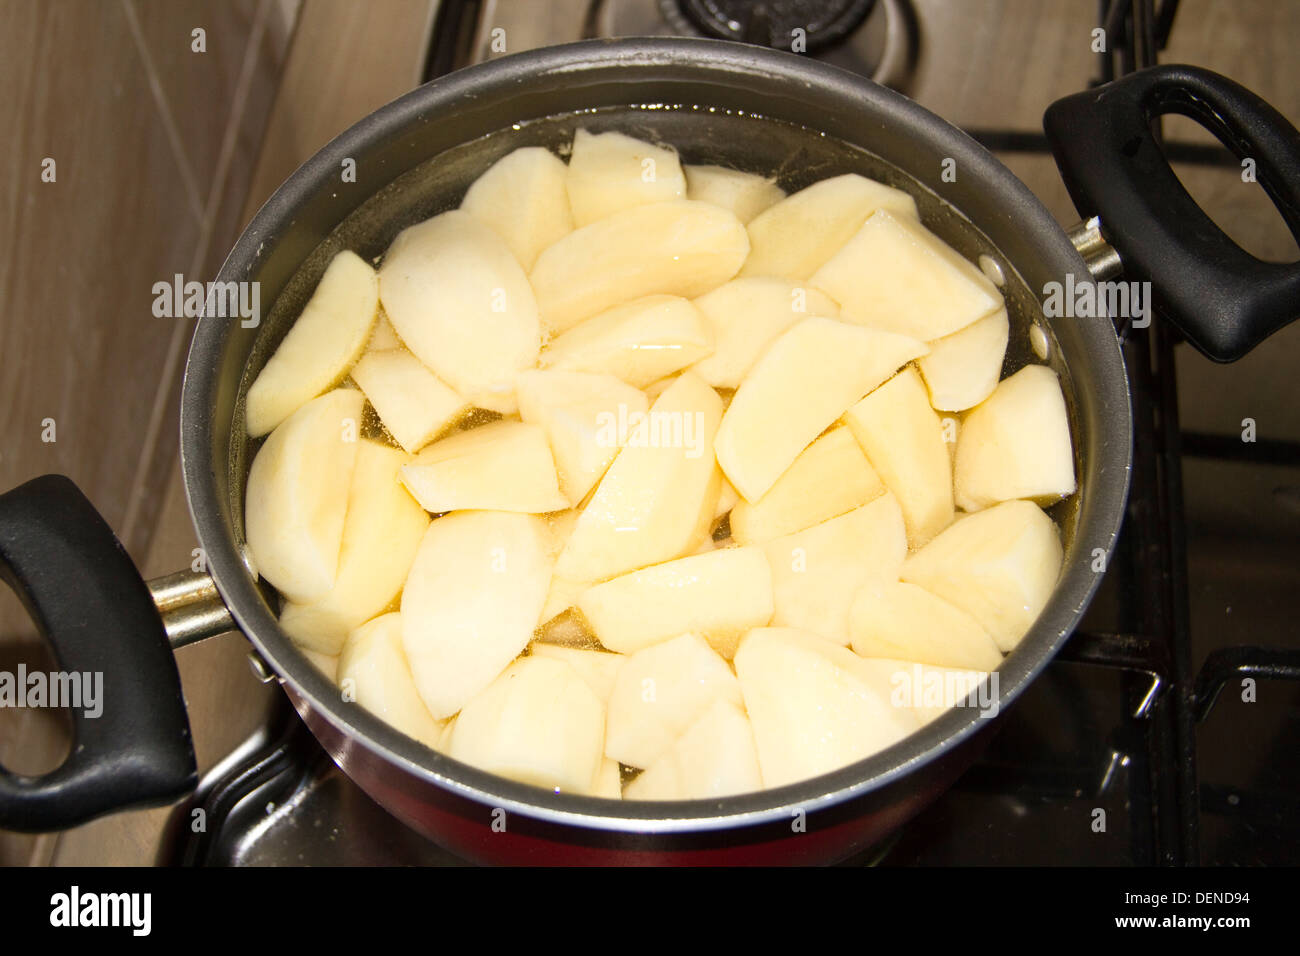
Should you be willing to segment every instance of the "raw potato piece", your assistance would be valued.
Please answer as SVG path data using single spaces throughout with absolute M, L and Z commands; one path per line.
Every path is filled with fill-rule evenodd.
M 352 377 L 375 409 L 385 427 L 406 451 L 413 454 L 463 417 L 472 407 L 431 372 L 419 359 L 403 349 L 366 352 L 353 368 Z
M 874 328 L 906 335 L 928 342 L 954 333 L 1003 305 L 1002 297 L 990 280 L 977 268 L 913 218 L 880 210 L 869 217 L 858 232 L 812 278 L 810 282 L 840 303 L 842 318 Z
M 544 430 L 539 426 L 512 421 L 499 421 L 470 430 L 430 445 L 411 463 L 401 469 L 401 481 L 426 511 L 437 513 L 466 509 L 508 511 L 539 514 L 569 509 L 569 500 L 560 492 L 554 460 Z
M 256 438 L 269 432 L 303 405 L 340 381 L 361 354 L 374 325 L 378 307 L 378 284 L 375 271 L 352 251 L 343 251 L 336 255 L 327 268 L 310 300 L 247 392 L 246 425 L 248 436 Z
M 707 536 L 720 488 L 721 476 L 710 453 L 721 416 L 721 401 L 716 392 L 688 371 L 679 377 L 656 401 L 648 413 L 652 431 L 649 435 L 635 436 L 619 453 L 583 511 L 557 563 L 554 589 L 571 602 L 585 586 L 637 569 L 679 557 L 691 551 Z M 563 604 L 552 611 L 557 614 L 569 605 Z
M 686 198 L 686 181 L 676 151 L 669 147 L 659 146 L 616 132 L 592 134 L 580 128 L 575 135 L 567 171 L 567 187 L 574 223 L 581 227 L 623 210 L 648 203 Z
M 299 649 L 306 658 L 332 682 L 337 683 L 337 676 L 339 659 L 337 655 L 327 655 L 300 646 Z
M 853 651 L 864 657 L 894 658 L 954 668 L 970 668 L 985 671 L 996 669 L 1001 663 L 1002 655 L 996 643 L 974 619 L 953 605 L 917 586 L 902 581 L 864 587 L 855 597 L 850 613 Z
M 522 372 L 515 382 L 522 421 L 543 427 L 553 453 L 561 491 L 574 506 L 581 502 L 604 474 L 621 447 L 616 426 L 620 418 L 627 420 L 648 410 L 648 401 L 644 393 L 612 376 L 555 370 Z
M 805 449 L 762 498 L 755 502 L 738 501 L 731 511 L 730 526 L 732 535 L 740 544 L 759 543 L 804 529 L 868 503 L 886 491 L 848 427 L 836 425 Z
M 824 294 L 781 279 L 761 278 L 744 278 L 733 280 L 696 299 L 695 303 L 711 327 L 715 344 L 712 354 L 696 363 L 693 370 L 707 382 L 718 388 L 736 388 L 774 338 L 802 319 L 812 314 L 835 318 L 839 311 L 838 305 Z
M 277 427 L 256 454 L 249 473 L 245 505 L 245 529 L 248 545 L 260 574 L 290 600 L 308 604 L 324 597 L 333 585 L 337 571 L 349 493 L 358 445 L 356 439 L 364 403 L 363 394 L 353 389 L 336 389 L 308 402 Z
M 403 345 L 382 307 L 381 306 L 374 327 L 366 346 L 366 352 L 377 352 L 403 348 Z
M 846 174 L 815 183 L 768 208 L 749 223 L 748 230 L 752 251 L 741 272 L 743 276 L 774 276 L 797 280 L 807 280 L 849 241 L 872 213 L 879 209 L 886 209 L 901 216 L 917 219 L 916 203 L 909 194 L 856 174 Z
M 398 730 L 432 748 L 438 747 L 445 722 L 433 719 L 417 692 L 402 644 L 401 614 L 391 613 L 377 617 L 353 631 L 347 638 L 338 661 L 338 682 L 352 692 L 356 703 L 384 720 Z
M 909 547 L 917 549 L 953 522 L 954 510 L 950 459 L 941 419 L 930 406 L 923 383 L 915 369 L 909 367 L 870 394 L 846 413 L 845 419 L 870 462 L 885 485 L 898 499 L 906 523 Z
M 543 147 L 524 147 L 513 151 L 494 164 L 471 185 L 461 204 L 461 210 L 493 229 L 504 241 L 525 272 L 531 268 L 541 251 L 572 231 L 574 227 L 566 186 L 568 171 L 565 163 Z
M 890 687 L 882 672 L 849 650 L 805 632 L 786 628 L 754 629 L 742 641 L 734 662 L 753 730 L 764 786 L 777 787 L 827 773 L 872 755 L 900 741 L 922 725 L 922 720 L 912 708 L 893 706 Z
M 517 410 L 512 385 L 517 372 L 535 366 L 540 348 L 540 328 L 536 301 L 526 276 L 506 244 L 493 230 L 462 210 L 449 211 L 403 230 L 390 246 L 379 269 L 380 296 L 393 327 L 411 352 L 456 392 L 477 406 L 508 414 Z
M 763 788 L 752 731 L 748 718 L 739 707 L 727 700 L 718 700 L 651 766 L 629 784 L 626 795 L 628 799 L 651 800 L 705 799 L 755 791 Z
M 620 654 L 561 646 L 539 642 L 532 645 L 532 656 L 546 657 L 562 661 L 570 665 L 587 684 L 603 704 L 608 702 L 619 670 L 626 657 Z
M 585 592 L 577 604 L 603 646 L 620 653 L 629 654 L 689 631 L 703 636 L 720 655 L 730 659 L 743 632 L 770 622 L 773 611 L 772 573 L 763 552 L 757 548 L 725 548 L 666 562 L 610 580 Z
M 1005 654 L 1013 650 L 1043 609 L 1056 584 L 1064 557 L 1056 525 L 1039 507 L 1028 501 L 1016 500 L 1002 503 L 963 518 L 907 559 L 900 574 L 903 580 L 920 586 L 967 612 L 991 635 Z
M 762 546 L 772 569 L 775 598 L 773 626 L 796 627 L 845 646 L 850 642 L 850 609 L 856 592 L 869 584 L 896 580 L 908 550 L 902 514 L 894 495 L 887 493 L 867 505 L 796 534 L 773 539 Z
M 684 634 L 670 641 L 652 646 L 628 657 L 620 671 L 609 701 L 605 743 L 606 755 L 631 767 L 650 768 L 719 698 L 739 707 L 741 703 L 740 687 L 726 662 L 697 634 Z
M 1067 409 L 1056 373 L 1046 366 L 1029 365 L 1001 382 L 989 398 L 965 416 L 957 446 L 953 472 L 957 505 L 968 511 L 977 511 L 999 501 L 1025 497 L 1045 505 L 1074 493 L 1076 487 L 1073 454 Z
M 854 326 L 828 318 L 813 317 L 803 320 L 776 339 L 751 370 L 733 398 L 722 421 L 716 441 L 717 461 L 731 482 L 746 500 L 753 502 L 762 497 L 808 445 L 855 402 L 894 373 L 902 365 L 927 351 L 920 341 Z
M 554 339 L 541 354 L 540 362 L 543 367 L 569 371 L 610 374 L 635 387 L 643 388 L 695 362 L 712 352 L 714 339 L 711 329 L 697 308 L 686 298 L 656 294 L 609 309 L 585 321 Z
M 992 393 L 1000 377 L 1009 336 L 1009 324 L 1006 308 L 1000 308 L 993 313 L 950 335 L 930 343 L 930 352 L 919 360 L 918 364 L 929 392 L 932 407 L 941 411 L 962 411 L 980 403 Z
M 337 654 L 351 631 L 389 606 L 398 595 L 429 522 L 429 517 L 398 482 L 398 471 L 409 459 L 405 453 L 374 441 L 360 440 L 358 445 L 342 536 L 337 576 L 327 596 L 312 604 L 288 603 L 281 614 L 280 623 L 298 645 L 329 654 Z
M 421 543 L 404 588 L 401 604 L 404 645 L 416 684 L 432 716 L 442 719 L 455 713 L 486 686 L 529 644 L 546 594 L 552 568 L 546 522 L 534 516 L 502 512 L 462 512 L 433 520 Z
M 551 333 L 563 332 L 584 320 L 616 305 L 649 295 L 666 294 L 694 298 L 734 277 L 749 251 L 749 241 L 743 226 L 732 213 L 709 204 L 683 199 L 632 207 L 574 231 L 541 253 L 530 276 L 544 324 Z
M 687 184 L 687 199 L 707 202 L 729 210 L 743 223 L 747 223 L 760 213 L 785 197 L 784 191 L 771 180 L 755 174 L 712 165 L 685 165 L 684 172 Z
M 458 716 L 448 752 L 452 758 L 493 773 L 535 786 L 581 794 L 589 793 L 603 762 L 604 707 L 591 690 L 567 663 L 547 658 L 526 657 L 515 662 L 483 691 L 468 702 Z

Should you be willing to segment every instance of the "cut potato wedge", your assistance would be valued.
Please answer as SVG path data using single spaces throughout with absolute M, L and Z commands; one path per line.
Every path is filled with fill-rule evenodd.
M 447 515 L 432 522 L 421 543 L 404 588 L 401 603 L 404 645 L 416 684 L 432 716 L 442 719 L 455 713 L 486 686 L 526 647 L 532 636 L 550 579 L 549 533 L 544 520 L 530 515 L 502 512 L 478 511 Z
M 729 700 L 721 699 L 715 702 L 659 759 L 629 784 L 626 795 L 628 799 L 649 800 L 680 800 L 713 798 L 755 791 L 763 787 L 751 725 L 743 710 Z
M 902 514 L 894 495 L 887 493 L 868 504 L 800 532 L 770 540 L 762 546 L 772 569 L 775 599 L 772 621 L 775 626 L 800 628 L 845 646 L 851 638 L 849 612 L 855 595 L 864 585 L 897 579 L 908 549 Z
M 560 491 L 555 464 L 545 431 L 539 426 L 506 420 L 481 426 L 431 444 L 411 463 L 400 469 L 401 482 L 426 511 L 437 513 L 459 510 L 496 510 L 538 514 L 567 510 L 571 502 Z
M 337 655 L 328 655 L 299 646 L 299 649 L 306 658 L 332 682 L 337 683 L 338 665 L 339 659 Z
M 378 283 L 374 269 L 352 251 L 339 252 L 330 263 L 307 305 L 250 387 L 246 398 L 246 431 L 254 439 L 268 433 L 298 409 L 341 380 L 361 354 L 373 329 L 378 308 Z
M 560 333 L 613 306 L 649 295 L 664 294 L 694 298 L 734 277 L 750 249 L 744 227 L 732 213 L 710 204 L 687 200 L 673 200 L 629 208 L 574 231 L 541 253 L 530 276 L 545 327 L 552 333 Z
M 765 494 L 756 502 L 737 501 L 731 511 L 730 525 L 732 537 L 741 544 L 759 543 L 804 529 L 852 510 L 873 500 L 886 491 L 848 427 L 836 425 L 806 448 Z
M 1013 650 L 1039 615 L 1056 585 L 1064 556 L 1056 525 L 1039 507 L 1028 501 L 1015 500 L 999 504 L 963 518 L 905 561 L 900 578 L 924 588 L 968 613 L 990 634 L 1005 654 Z
M 574 226 L 567 190 L 568 168 L 562 160 L 543 147 L 522 147 L 508 154 L 483 173 L 470 187 L 460 205 L 462 210 L 492 229 L 502 238 L 524 271 L 530 270 L 541 251 L 572 231 Z
M 437 377 L 418 359 L 403 349 L 366 352 L 352 369 L 352 377 L 375 409 L 386 429 L 406 451 L 413 454 L 451 427 L 469 412 L 471 405 Z
M 604 707 L 584 681 L 567 663 L 549 658 L 525 657 L 515 662 L 479 694 L 467 702 L 457 718 L 448 753 L 454 759 L 514 780 L 558 791 L 588 794 L 601 767 L 604 731 Z
M 1057 374 L 1047 366 L 1029 365 L 1000 383 L 989 398 L 965 416 L 954 459 L 954 485 L 958 505 L 968 511 L 976 511 L 1001 501 L 1022 497 L 1046 505 L 1074 493 L 1076 486 L 1073 451 L 1067 410 Z
M 956 332 L 1003 305 L 999 291 L 980 270 L 910 216 L 901 216 L 882 209 L 871 215 L 853 237 L 813 275 L 810 282 L 840 303 L 842 318 L 873 328 L 909 336 L 928 342 Z
M 587 684 L 603 704 L 608 702 L 619 670 L 626 657 L 621 654 L 536 642 L 531 645 L 531 655 L 560 660 L 570 665 Z
M 710 203 L 729 210 L 743 223 L 747 223 L 760 213 L 786 197 L 785 192 L 770 179 L 754 174 L 714 165 L 687 165 L 683 167 L 687 185 L 687 198 Z
M 594 134 L 580 128 L 575 135 L 567 171 L 567 191 L 575 225 L 582 227 L 626 209 L 641 205 L 686 197 L 686 181 L 676 151 L 670 147 L 660 146 L 616 132 Z
M 773 340 L 801 319 L 814 315 L 835 318 L 839 313 L 838 305 L 823 293 L 780 279 L 750 277 L 733 280 L 696 299 L 695 304 L 712 329 L 714 348 L 711 354 L 694 365 L 693 370 L 707 382 L 718 388 L 736 388 Z
M 380 616 L 351 632 L 342 648 L 338 664 L 338 680 L 344 692 L 359 705 L 378 716 L 403 733 L 432 748 L 439 745 L 445 722 L 432 718 L 415 687 L 402 642 L 401 614 L 391 613 Z
M 404 347 L 381 305 L 371 334 L 366 345 L 366 352 L 372 352 L 385 351 Z
M 401 451 L 373 441 L 362 440 L 357 443 L 356 459 L 350 488 L 336 577 L 326 597 L 311 604 L 288 603 L 281 613 L 280 623 L 297 645 L 329 654 L 337 654 L 351 631 L 387 608 L 400 592 L 430 518 L 398 481 L 399 470 L 410 458 Z
M 278 426 L 259 449 L 250 468 L 245 498 L 245 528 L 247 543 L 260 574 L 293 602 L 308 603 L 324 598 L 333 585 L 337 572 L 364 400 L 362 393 L 353 389 L 336 389 L 308 402 Z
M 741 272 L 745 276 L 773 276 L 799 281 L 808 279 L 848 242 L 872 213 L 881 208 L 914 219 L 918 217 L 915 202 L 909 194 L 856 174 L 846 174 L 817 182 L 771 206 L 747 224 L 752 251 Z
M 903 582 L 889 582 L 865 586 L 855 596 L 850 612 L 850 625 L 853 651 L 864 657 L 894 658 L 953 668 L 968 668 L 988 671 L 998 668 L 1003 657 L 997 645 L 979 623 L 955 606 L 920 587 Z
M 761 499 L 807 446 L 853 404 L 895 372 L 902 365 L 927 351 L 925 345 L 913 339 L 853 326 L 829 318 L 811 317 L 798 323 L 775 340 L 745 378 L 723 417 L 716 441 L 717 462 L 746 501 Z
M 568 371 L 609 374 L 637 388 L 643 388 L 693 363 L 712 352 L 714 343 L 712 330 L 698 309 L 686 298 L 656 294 L 619 305 L 586 320 L 555 338 L 540 354 L 541 367 Z
M 954 510 L 950 457 L 940 416 L 931 408 L 924 385 L 915 369 L 908 367 L 852 407 L 843 417 L 884 485 L 898 498 L 907 527 L 908 543 L 911 548 L 921 547 L 953 522 Z
M 391 323 L 410 351 L 456 392 L 477 406 L 508 414 L 516 410 L 512 381 L 518 372 L 536 365 L 541 340 L 537 304 L 524 272 L 506 244 L 495 231 L 464 211 L 452 210 L 405 229 L 394 239 L 379 269 L 380 296 Z
M 720 655 L 730 659 L 741 636 L 751 628 L 768 624 L 773 612 L 772 574 L 762 550 L 755 548 L 724 548 L 655 565 L 611 580 L 585 591 L 577 604 L 603 646 L 627 655 L 689 631 L 703 636 Z
M 940 411 L 962 411 L 977 405 L 990 395 L 998 384 L 1009 337 L 1009 324 L 1006 308 L 1000 308 L 993 313 L 950 335 L 930 343 L 930 352 L 917 362 L 928 389 L 932 407 Z
M 698 635 L 684 634 L 672 640 L 646 648 L 628 657 L 619 672 L 609 702 L 605 741 L 605 755 L 628 766 L 649 768 L 720 698 L 737 706 L 741 704 L 740 688 L 728 664 Z

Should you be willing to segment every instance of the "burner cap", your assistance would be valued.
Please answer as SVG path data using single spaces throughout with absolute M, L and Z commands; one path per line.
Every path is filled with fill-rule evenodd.
M 874 5 L 874 0 L 747 0 L 676 0 L 676 4 L 691 23 L 707 36 L 741 41 L 789 50 L 794 29 L 804 29 L 808 51 L 827 46 L 843 39 L 863 23 Z

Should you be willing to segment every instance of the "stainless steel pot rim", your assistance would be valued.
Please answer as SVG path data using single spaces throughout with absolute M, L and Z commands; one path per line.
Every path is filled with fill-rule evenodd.
M 408 773 L 489 808 L 592 829 L 656 833 L 699 831 L 772 823 L 842 803 L 886 785 L 939 756 L 980 730 L 981 718 L 973 708 L 955 708 L 890 749 L 826 775 L 797 784 L 725 799 L 667 803 L 616 801 L 543 791 L 472 768 L 426 748 L 355 705 L 342 702 L 336 687 L 294 648 L 247 573 L 221 501 L 218 475 L 224 467 L 211 433 L 217 389 L 218 360 L 232 327 L 230 320 L 207 316 L 199 320 L 185 370 L 181 415 L 182 465 L 190 511 L 213 578 L 234 619 L 257 651 L 331 723 L 346 735 Z M 1021 228 L 1034 232 L 1044 257 L 1080 278 L 1089 276 L 1086 265 L 1048 211 L 1010 171 L 970 137 L 905 97 L 842 69 L 791 54 L 726 41 L 692 38 L 593 40 L 517 54 L 458 71 L 417 89 L 363 119 L 327 145 L 288 179 L 254 217 L 220 270 L 218 281 L 241 281 L 253 273 L 268 244 L 293 223 L 297 204 L 334 185 L 342 158 L 362 154 L 366 145 L 474 101 L 488 90 L 509 91 L 540 76 L 568 74 L 577 86 L 592 69 L 616 67 L 624 76 L 683 66 L 698 70 L 703 78 L 743 83 L 758 77 L 835 98 L 844 108 L 905 123 L 909 134 L 940 142 L 967 175 L 996 188 Z M 1123 400 L 1104 405 L 1106 444 L 1122 448 L 1111 467 L 1102 467 L 1083 488 L 1096 505 L 1091 521 L 1077 529 L 1089 546 L 1111 551 L 1122 519 L 1128 489 L 1132 439 L 1127 380 L 1119 345 L 1108 319 L 1098 319 L 1083 331 L 1098 366 L 1091 388 Z M 1086 562 L 1077 560 L 1067 565 L 1046 608 L 1022 643 L 998 671 L 1000 707 L 1009 705 L 1061 647 L 1101 580 Z

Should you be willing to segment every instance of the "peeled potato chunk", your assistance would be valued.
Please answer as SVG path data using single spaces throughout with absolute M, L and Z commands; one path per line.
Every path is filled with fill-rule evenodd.
M 686 198 L 686 181 L 676 151 L 670 147 L 656 145 L 616 132 L 596 134 L 580 129 L 575 135 L 567 171 L 567 190 L 575 224 L 581 227 L 623 210 L 648 203 Z
M 259 449 L 250 468 L 245 501 L 245 529 L 248 545 L 260 574 L 293 602 L 310 603 L 326 596 L 333 585 L 337 571 L 352 476 L 357 454 L 357 437 L 364 401 L 363 394 L 353 389 L 336 389 L 308 402 L 278 426 Z
M 619 671 L 626 655 L 539 642 L 532 645 L 531 655 L 560 660 L 570 665 L 603 703 L 607 703 Z
M 965 416 L 957 446 L 954 467 L 955 494 L 960 508 L 973 512 L 1003 500 L 1023 497 L 1045 505 L 1074 493 L 1076 487 L 1073 452 L 1067 411 L 1057 374 L 1047 366 L 1029 365 L 1001 382 L 989 397 Z
M 724 548 L 659 564 L 611 580 L 585 591 L 577 604 L 602 644 L 613 651 L 629 654 L 689 631 L 701 635 L 722 656 L 730 659 L 743 632 L 769 622 L 773 612 L 772 574 L 762 550 L 755 548 Z
M 520 512 L 537 514 L 566 510 L 570 501 L 560 492 L 554 459 L 544 430 L 540 426 L 505 420 L 474 428 L 432 444 L 400 471 L 401 481 L 424 509 L 434 513 L 471 509 Z
M 711 329 L 697 308 L 686 298 L 656 294 L 616 306 L 582 322 L 554 339 L 541 353 L 540 363 L 543 367 L 571 371 L 610 374 L 635 387 L 642 388 L 695 362 L 712 351 L 714 339 Z
M 898 216 L 884 209 L 872 214 L 852 238 L 814 274 L 810 283 L 839 301 L 843 318 L 869 327 L 906 335 L 928 342 L 952 334 L 1003 305 L 998 289 L 980 270 L 910 216 Z
M 959 331 L 930 343 L 930 352 L 919 360 L 918 365 L 929 391 L 931 406 L 940 411 L 962 411 L 978 404 L 990 395 L 998 384 L 1009 337 L 1009 324 L 1006 308 L 1001 308 Z
M 684 634 L 672 640 L 648 647 L 628 657 L 619 673 L 609 701 L 605 740 L 605 755 L 626 765 L 649 768 L 720 698 L 737 706 L 741 704 L 740 688 L 729 666 L 698 634 Z
M 729 212 L 711 204 L 687 200 L 671 200 L 629 208 L 574 231 L 541 253 L 530 276 L 545 327 L 553 333 L 563 332 L 587 318 L 619 304 L 649 295 L 664 294 L 695 298 L 735 276 L 750 249 L 744 226 Z
M 541 345 L 537 304 L 524 272 L 506 244 L 492 229 L 462 210 L 452 210 L 405 229 L 394 239 L 379 269 L 380 296 L 391 323 L 409 350 L 457 393 L 477 406 L 508 414 L 517 410 L 512 385 L 517 372 L 535 366 Z
M 372 332 L 366 346 L 366 352 L 377 352 L 403 348 L 403 344 L 391 324 L 381 306 Z
M 760 213 L 785 197 L 785 192 L 770 179 L 754 174 L 714 165 L 685 165 L 684 170 L 687 186 L 687 198 L 710 203 L 729 210 L 743 223 L 747 223 Z
M 460 420 L 470 409 L 471 405 L 439 379 L 418 359 L 403 349 L 366 352 L 352 369 L 352 377 L 371 403 L 386 429 L 408 453 L 414 453 Z
M 716 392 L 691 373 L 683 373 L 650 408 L 644 428 L 631 434 L 580 516 L 556 566 L 556 586 L 572 600 L 584 586 L 689 553 L 707 536 L 720 488 L 721 477 L 710 452 L 721 416 L 721 401 Z M 553 609 L 558 614 L 567 604 Z
M 1002 655 L 998 646 L 978 622 L 955 606 L 920 587 L 903 582 L 882 582 L 862 588 L 855 597 L 850 612 L 850 625 L 853 650 L 861 656 L 903 659 L 947 667 L 992 670 L 1000 666 Z
M 923 344 L 913 339 L 854 326 L 826 318 L 810 316 L 778 337 L 753 367 L 728 406 L 717 435 L 716 458 L 727 477 L 746 500 L 754 502 L 763 496 L 809 444 L 861 397 L 893 374 L 899 367 L 927 350 Z
M 763 788 L 752 730 L 745 712 L 729 700 L 719 699 L 653 764 L 628 785 L 626 798 L 642 800 L 672 800 L 705 799 L 755 791 Z
M 574 506 L 582 501 L 604 474 L 620 449 L 617 426 L 619 419 L 629 420 L 646 412 L 649 404 L 644 393 L 611 375 L 551 370 L 535 370 L 521 373 L 515 382 L 522 421 L 543 427 L 550 444 L 562 492 Z
M 720 388 L 737 388 L 772 340 L 802 319 L 812 314 L 835 318 L 839 311 L 838 305 L 824 294 L 781 279 L 751 277 L 733 280 L 696 299 L 695 304 L 713 330 L 714 352 L 694 364 L 693 370 L 711 385 Z
M 788 628 L 762 628 L 751 631 L 742 641 L 735 657 L 736 670 L 753 731 L 764 786 L 778 787 L 827 773 L 872 755 L 901 740 L 923 724 L 913 708 L 893 705 L 887 676 L 848 649 L 806 632 Z
M 351 632 L 342 648 L 338 664 L 338 682 L 357 704 L 378 716 L 403 733 L 434 749 L 438 746 L 445 723 L 433 718 L 417 692 L 403 647 L 401 617 L 397 612 L 374 618 Z
M 1005 654 L 1013 650 L 1039 615 L 1055 586 L 1064 557 L 1056 525 L 1039 507 L 1027 501 L 1013 499 L 961 519 L 904 562 L 901 579 L 917 585 L 965 611 L 990 634 Z
M 850 609 L 856 592 L 871 583 L 897 579 L 908 549 L 901 510 L 894 495 L 887 493 L 868 504 L 803 531 L 770 540 L 762 546 L 772 569 L 775 599 L 772 623 L 776 626 L 800 628 L 842 645 L 850 643 Z
M 268 433 L 303 405 L 340 381 L 364 349 L 375 322 L 378 306 L 378 284 L 374 269 L 352 251 L 342 251 L 333 258 L 306 307 L 246 393 L 246 431 L 251 438 Z
M 467 702 L 457 718 L 448 753 L 454 759 L 517 781 L 559 791 L 588 794 L 601 767 L 604 732 L 604 707 L 584 681 L 567 663 L 549 658 L 525 657 L 515 662 L 480 693 Z
M 843 417 L 885 486 L 898 497 L 907 527 L 909 547 L 921 547 L 952 522 L 954 514 L 950 458 L 941 420 L 930 406 L 923 383 L 915 369 L 909 367 L 856 404 Z
M 337 676 L 339 659 L 337 655 L 329 655 L 318 652 L 299 645 L 299 649 L 306 658 L 332 682 L 337 683 Z
M 421 543 L 404 588 L 401 603 L 404 647 L 421 697 L 435 719 L 451 716 L 495 678 L 530 642 L 552 573 L 546 521 L 534 516 L 507 512 L 475 511 L 449 514 L 432 522 Z
M 885 492 L 885 488 L 848 428 L 838 424 L 807 447 L 763 496 L 755 502 L 737 501 L 731 510 L 730 525 L 732 537 L 741 544 L 759 543 L 804 529 L 868 503 Z
M 568 168 L 564 162 L 544 147 L 522 147 L 508 154 L 483 173 L 470 187 L 461 204 L 461 210 L 493 229 L 504 241 L 522 268 L 528 272 L 541 251 L 572 231 L 574 224 L 567 191 Z
M 337 575 L 327 595 L 312 604 L 288 603 L 281 614 L 280 623 L 298 645 L 329 654 L 337 654 L 349 632 L 387 608 L 399 593 L 429 522 L 429 517 L 398 481 L 399 470 L 409 459 L 405 453 L 374 441 L 360 440 L 357 449 L 341 543 Z
M 880 208 L 914 219 L 917 215 L 915 202 L 909 194 L 856 174 L 845 174 L 817 182 L 769 207 L 747 225 L 752 251 L 741 272 L 745 276 L 774 276 L 797 280 L 807 280 L 850 240 L 870 215 Z

